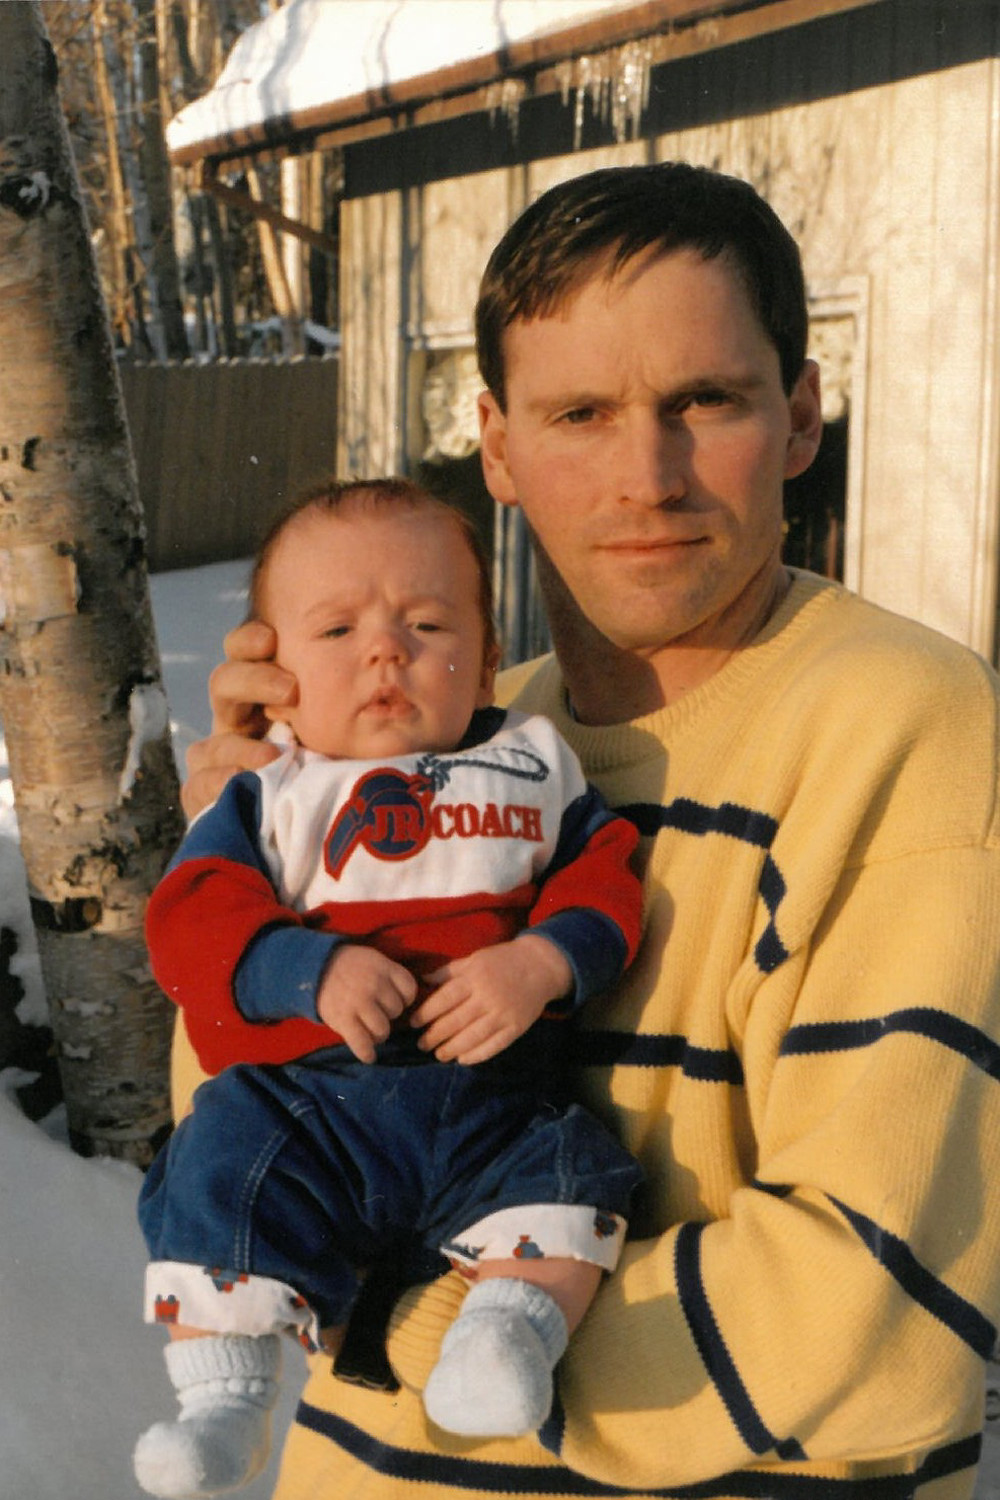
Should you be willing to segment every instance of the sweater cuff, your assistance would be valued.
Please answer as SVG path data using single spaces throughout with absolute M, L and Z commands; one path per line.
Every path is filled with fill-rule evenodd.
M 244 1019 L 252 1023 L 266 1024 L 297 1017 L 318 1021 L 317 998 L 319 985 L 332 953 L 342 940 L 337 935 L 295 926 L 280 925 L 264 929 L 251 942 L 238 964 L 234 978 L 234 996 L 237 1007 Z
M 570 995 L 548 1007 L 547 1013 L 557 1015 L 573 1012 L 594 996 L 617 982 L 626 967 L 628 952 L 624 936 L 617 924 L 603 914 L 591 908 L 574 908 L 557 913 L 530 927 L 530 932 L 546 937 L 562 951 L 571 967 L 574 983 Z

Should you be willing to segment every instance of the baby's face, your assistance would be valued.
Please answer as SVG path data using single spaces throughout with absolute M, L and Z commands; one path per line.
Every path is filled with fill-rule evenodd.
M 302 746 L 335 758 L 376 759 L 418 751 L 451 749 L 461 740 L 474 710 L 492 702 L 492 663 L 484 662 L 484 630 L 479 608 L 477 566 L 459 529 L 445 517 L 418 510 L 392 514 L 354 512 L 347 517 L 307 512 L 288 526 L 267 566 L 262 593 L 262 613 L 278 633 L 277 662 L 295 675 L 300 690 L 297 705 L 283 713 Z

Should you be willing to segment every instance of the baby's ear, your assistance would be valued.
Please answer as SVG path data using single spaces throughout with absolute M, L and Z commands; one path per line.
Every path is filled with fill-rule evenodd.
M 499 646 L 494 645 L 485 656 L 475 707 L 480 709 L 492 706 L 495 698 L 495 676 L 501 662 L 501 652 Z

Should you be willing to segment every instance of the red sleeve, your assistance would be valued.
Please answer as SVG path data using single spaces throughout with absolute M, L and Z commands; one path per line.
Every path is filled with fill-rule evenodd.
M 297 1017 L 267 1023 L 246 1021 L 234 1001 L 234 981 L 238 963 L 255 936 L 267 927 L 277 925 L 304 925 L 299 915 L 280 904 L 266 876 L 257 868 L 218 857 L 186 859 L 165 876 L 151 897 L 146 915 L 146 934 L 154 976 L 167 995 L 184 1009 L 188 1033 L 202 1067 L 211 1074 L 234 1062 L 285 1062 L 337 1041 L 335 1033 L 317 1021 Z
M 530 920 L 532 927 L 562 912 L 592 910 L 608 920 L 620 931 L 625 947 L 625 965 L 632 963 L 638 948 L 641 932 L 642 886 L 631 862 L 640 837 L 634 825 L 622 817 L 610 816 L 574 852 L 571 859 L 546 875 Z

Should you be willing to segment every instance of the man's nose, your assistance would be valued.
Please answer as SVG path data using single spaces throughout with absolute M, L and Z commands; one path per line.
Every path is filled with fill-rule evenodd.
M 652 507 L 678 501 L 686 492 L 690 439 L 683 426 L 653 407 L 642 407 L 633 412 L 623 427 L 620 461 L 619 489 L 622 500 L 638 505 Z

